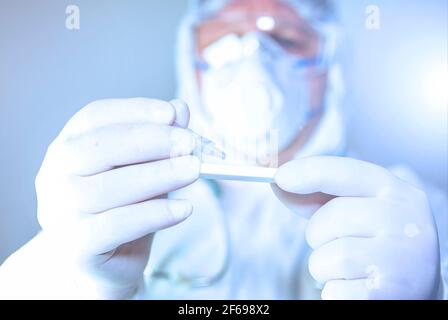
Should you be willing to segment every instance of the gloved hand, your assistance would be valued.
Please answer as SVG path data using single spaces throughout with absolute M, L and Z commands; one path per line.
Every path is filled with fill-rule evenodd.
M 163 199 L 164 194 L 192 183 L 199 177 L 200 162 L 196 157 L 190 156 L 195 144 L 193 135 L 183 128 L 187 127 L 189 120 L 188 106 L 178 101 L 170 103 L 145 99 L 105 100 L 89 104 L 71 119 L 57 138 L 50 146 L 36 180 L 38 203 L 38 219 L 46 238 L 52 241 L 55 249 L 54 256 L 66 259 L 75 271 L 66 277 L 73 277 L 81 293 L 90 298 L 126 298 L 136 290 L 148 260 L 153 233 L 181 222 L 192 213 L 192 204 L 186 200 L 171 200 Z
M 278 197 L 292 210 L 298 212 L 304 207 L 309 210 L 305 213 L 309 218 L 314 208 L 315 213 L 311 217 L 307 227 L 306 238 L 313 251 L 309 260 L 309 272 L 319 283 L 323 284 L 322 299 L 422 299 L 434 297 L 439 278 L 439 255 L 437 231 L 427 199 L 423 192 L 396 177 L 384 168 L 368 163 L 348 158 L 328 157 L 312 157 L 290 162 L 280 168 L 276 177 L 277 186 L 273 187 Z

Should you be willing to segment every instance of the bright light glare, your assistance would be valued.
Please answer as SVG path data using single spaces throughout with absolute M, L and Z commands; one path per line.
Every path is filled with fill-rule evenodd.
M 258 29 L 265 32 L 272 31 L 275 27 L 276 23 L 273 17 L 267 16 L 262 16 L 257 19 L 256 24 Z
M 428 107 L 433 108 L 446 108 L 448 103 L 448 72 L 443 68 L 438 68 L 430 71 L 423 78 L 423 98 Z

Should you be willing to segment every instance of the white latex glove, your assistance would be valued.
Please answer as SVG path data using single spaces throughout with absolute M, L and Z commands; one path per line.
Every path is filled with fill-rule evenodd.
M 73 277 L 80 292 L 88 298 L 125 298 L 133 294 L 139 284 L 150 253 L 150 246 L 153 233 L 181 222 L 191 214 L 192 206 L 188 200 L 171 200 L 163 199 L 164 194 L 194 182 L 199 176 L 200 163 L 196 157 L 190 156 L 195 144 L 194 139 L 190 132 L 179 127 L 186 127 L 189 120 L 188 106 L 180 102 L 169 103 L 161 101 L 144 99 L 98 101 L 88 105 L 72 118 L 55 141 L 51 144 L 36 180 L 38 203 L 38 219 L 46 239 L 51 239 L 55 249 L 54 256 L 60 259 L 67 259 L 67 264 L 74 267 L 74 274 L 68 273 L 66 277 Z
M 298 212 L 304 207 L 314 206 L 317 210 L 311 217 L 307 228 L 306 237 L 309 244 L 314 250 L 309 259 L 309 272 L 319 283 L 323 284 L 322 299 L 419 299 L 434 298 L 439 278 L 439 252 L 436 226 L 425 194 L 421 191 L 393 175 L 387 170 L 376 165 L 348 158 L 328 157 L 311 157 L 286 163 L 278 172 L 274 192 L 292 210 Z M 322 197 L 329 201 L 319 208 L 319 201 Z M 307 215 L 313 210 L 308 210 Z

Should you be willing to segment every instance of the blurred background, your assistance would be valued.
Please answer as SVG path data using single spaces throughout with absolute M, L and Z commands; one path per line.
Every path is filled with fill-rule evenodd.
M 0 262 L 31 238 L 39 229 L 36 217 L 36 203 L 34 180 L 48 146 L 71 116 L 90 101 L 110 97 L 123 98 L 140 96 L 167 99 L 174 98 L 176 88 L 174 58 L 176 30 L 187 4 L 186 0 L 70 0 L 0 0 L 0 180 Z M 349 128 L 349 141 L 360 158 L 384 165 L 406 164 L 416 171 L 426 181 L 446 191 L 448 186 L 448 112 L 446 96 L 447 86 L 447 1 L 443 0 L 344 0 L 336 1 L 343 33 L 339 54 L 346 80 L 346 95 L 343 105 Z M 72 4 L 79 6 L 81 17 L 81 30 L 71 31 L 65 27 L 66 7 Z M 380 30 L 366 29 L 366 7 L 372 4 L 380 7 Z

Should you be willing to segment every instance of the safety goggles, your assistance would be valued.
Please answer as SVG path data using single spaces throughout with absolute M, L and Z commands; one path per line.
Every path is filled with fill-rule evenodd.
M 296 60 L 296 66 L 301 68 L 314 67 L 321 69 L 327 65 L 328 59 L 325 36 L 323 36 L 305 20 L 299 17 L 295 18 L 290 15 L 284 16 L 280 14 L 275 15 L 243 13 L 224 13 L 215 15 L 202 20 L 196 24 L 195 29 L 196 55 L 196 67 L 199 69 L 205 69 L 208 64 L 206 54 L 206 50 L 215 43 L 229 35 L 233 35 L 243 37 L 247 34 L 252 33 L 261 33 L 269 38 L 280 48 Z

